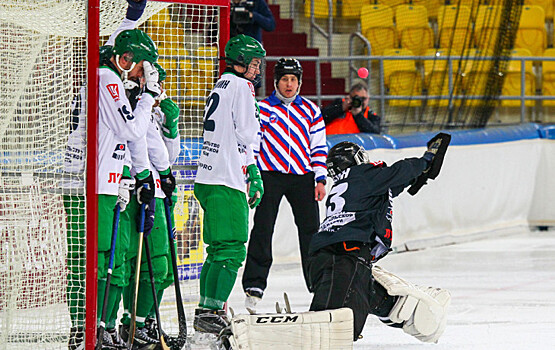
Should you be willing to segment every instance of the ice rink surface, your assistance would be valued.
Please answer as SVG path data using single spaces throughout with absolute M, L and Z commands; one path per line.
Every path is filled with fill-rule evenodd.
M 373 316 L 369 316 L 363 334 L 364 338 L 355 343 L 354 349 L 432 349 L 436 350 L 457 349 L 535 349 L 555 349 L 555 231 L 542 231 L 528 232 L 524 228 L 520 234 L 497 235 L 493 238 L 429 249 L 388 255 L 377 264 L 416 284 L 446 288 L 451 292 L 452 298 L 446 331 L 436 345 L 423 343 L 399 330 L 385 326 Z M 275 301 L 283 305 L 283 292 L 287 292 L 294 312 L 307 311 L 312 297 L 306 289 L 299 263 L 276 263 L 271 271 L 267 289 L 263 300 L 259 305 L 257 312 L 275 312 Z M 228 303 L 236 313 L 246 313 L 243 294 L 239 277 Z

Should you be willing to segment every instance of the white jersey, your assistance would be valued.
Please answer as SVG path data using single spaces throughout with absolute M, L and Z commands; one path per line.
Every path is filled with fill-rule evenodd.
M 215 185 L 223 185 L 246 193 L 246 166 L 255 163 L 253 151 L 258 144 L 259 140 L 258 133 L 260 126 L 257 115 L 258 109 L 255 97 L 254 87 L 250 81 L 230 73 L 224 73 L 218 81 L 208 97 L 204 112 L 204 141 L 195 181 L 197 183 Z
M 146 149 L 148 153 L 143 155 L 138 159 L 131 154 L 130 161 L 125 163 L 131 168 L 131 175 L 135 176 L 139 171 L 136 166 L 136 163 L 145 159 L 150 161 L 150 168 L 155 184 L 155 198 L 165 198 L 165 195 L 161 188 L 159 172 L 167 169 L 174 164 L 179 153 L 175 154 L 175 148 L 180 149 L 180 141 L 179 136 L 174 139 L 167 138 L 163 136 L 160 124 L 164 121 L 165 116 L 159 107 L 155 107 L 152 112 L 146 136 L 138 142 L 129 142 L 129 149 L 137 148 Z M 173 151 L 170 158 L 170 148 Z
M 97 148 L 98 154 L 98 168 L 97 173 L 98 179 L 97 194 L 117 195 L 128 141 L 139 141 L 145 136 L 150 120 L 150 115 L 154 99 L 150 94 L 143 93 L 134 111 L 132 110 L 121 80 L 117 73 L 107 67 L 100 67 L 99 72 L 99 111 Z M 130 149 L 133 157 L 134 150 Z

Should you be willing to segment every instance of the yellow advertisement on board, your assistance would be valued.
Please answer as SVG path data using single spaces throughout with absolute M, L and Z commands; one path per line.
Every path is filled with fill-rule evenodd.
M 202 238 L 202 209 L 193 194 L 193 190 L 186 190 L 184 191 L 178 191 L 178 200 L 174 209 L 174 213 L 176 233 L 176 246 L 179 280 L 191 280 L 200 278 L 200 273 L 204 259 L 204 250 Z

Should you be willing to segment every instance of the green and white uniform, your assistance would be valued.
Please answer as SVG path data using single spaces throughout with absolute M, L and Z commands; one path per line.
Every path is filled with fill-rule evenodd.
M 150 160 L 150 169 L 154 179 L 155 187 L 155 212 L 153 228 L 147 238 L 149 246 L 157 292 L 161 290 L 171 271 L 167 255 L 169 250 L 166 219 L 163 200 L 165 195 L 160 186 L 160 172 L 170 172 L 170 159 L 166 142 L 171 145 L 172 152 L 180 147 L 178 136 L 170 141 L 164 140 L 159 123 L 164 116 L 160 108 L 156 106 L 151 114 L 146 138 L 139 140 L 142 149 L 143 142 L 148 153 L 140 159 L 131 158 L 131 175 L 135 175 L 135 163 L 144 159 Z M 139 209 L 138 202 L 134 199 L 129 203 L 127 211 L 122 215 L 122 225 L 129 231 L 130 243 L 126 259 L 126 279 L 131 282 L 124 291 L 124 316 L 122 320 L 122 324 L 129 324 L 131 301 L 134 290 L 133 282 L 135 278 L 136 257 L 139 237 L 135 220 Z M 145 319 L 153 307 L 154 301 L 151 289 L 146 252 L 143 246 L 142 252 L 139 290 L 137 298 L 137 312 L 136 319 L 139 327 L 144 326 Z M 138 145 L 134 142 L 129 142 L 130 150 Z M 176 160 L 178 154 L 173 156 L 172 163 Z
M 200 299 L 199 306 L 211 309 L 222 309 L 232 290 L 238 271 L 246 256 L 245 245 L 248 233 L 248 208 L 246 196 L 246 167 L 255 163 L 253 150 L 258 146 L 258 133 L 260 128 L 257 116 L 258 110 L 252 82 L 231 73 L 224 73 L 218 81 L 208 97 L 204 113 L 204 142 L 195 181 L 194 192 L 204 211 L 203 236 L 208 255 L 202 269 L 200 281 Z

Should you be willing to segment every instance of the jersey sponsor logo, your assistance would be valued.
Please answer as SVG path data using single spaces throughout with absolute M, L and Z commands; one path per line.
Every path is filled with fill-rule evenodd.
M 109 84 L 106 86 L 110 94 L 114 100 L 116 102 L 118 102 L 120 100 L 119 93 L 119 88 L 117 84 Z
M 274 113 L 272 113 L 269 117 L 269 123 L 276 123 L 278 120 L 278 118 L 276 114 Z
M 251 82 L 247 82 L 250 89 L 253 97 L 255 97 L 255 90 L 253 84 Z
M 203 169 L 210 171 L 212 170 L 212 165 L 206 164 L 199 162 L 198 167 L 198 168 Z
M 120 173 L 109 173 L 108 183 L 119 183 L 121 179 L 122 174 Z
M 123 160 L 125 157 L 125 153 L 126 145 L 124 144 L 117 144 L 112 155 L 112 158 L 116 160 Z
M 261 316 L 257 317 L 255 323 L 263 324 L 266 323 L 294 323 L 298 321 L 298 315 L 294 316 L 286 315 L 282 316 Z
M 156 179 L 155 183 L 155 187 L 158 189 L 162 188 L 161 187 L 161 183 L 160 179 Z

